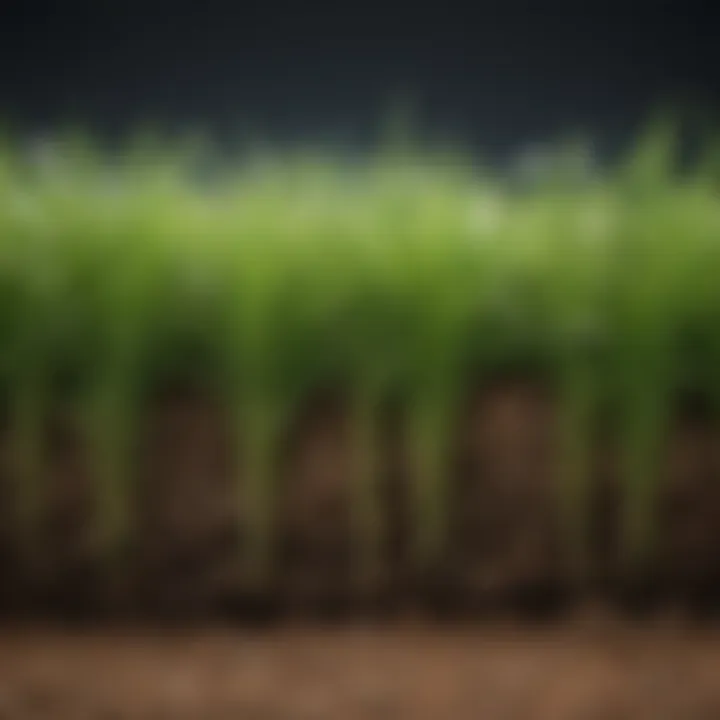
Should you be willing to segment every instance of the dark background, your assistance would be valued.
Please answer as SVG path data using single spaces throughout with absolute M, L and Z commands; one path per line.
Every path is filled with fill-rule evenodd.
M 291 11 L 274 3 L 212 2 L 138 3 L 115 1 L 37 3 L 5 1 L 0 10 L 0 118 L 24 133 L 46 132 L 71 123 L 81 123 L 106 138 L 117 138 L 150 121 L 167 130 L 200 130 L 226 142 L 249 135 L 277 143 L 334 142 L 365 148 L 398 100 L 411 101 L 416 124 L 426 135 L 463 141 L 487 155 L 500 157 L 525 146 L 562 137 L 579 130 L 591 133 L 605 153 L 623 145 L 654 111 L 669 107 L 707 123 L 720 115 L 720 28 L 713 2 L 542 2 L 468 2 L 465 9 L 438 2 L 403 9 L 337 1 L 327 10 L 298 0 Z

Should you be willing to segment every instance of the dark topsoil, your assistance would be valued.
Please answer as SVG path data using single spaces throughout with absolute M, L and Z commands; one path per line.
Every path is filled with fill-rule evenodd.
M 610 599 L 629 609 L 678 600 L 695 609 L 713 609 L 720 583 L 720 446 L 717 428 L 695 408 L 681 408 L 666 444 L 658 511 L 661 531 L 651 571 L 632 589 L 618 575 L 617 526 L 618 499 L 612 449 L 598 445 L 591 523 L 590 572 L 579 582 L 571 582 L 557 508 L 555 419 L 551 400 L 532 384 L 511 378 L 480 391 L 472 398 L 458 432 L 450 543 L 442 571 L 420 580 L 408 572 L 407 552 L 410 533 L 406 462 L 397 421 L 389 414 L 385 438 L 383 566 L 374 585 L 361 590 L 354 584 L 349 496 L 353 467 L 345 410 L 331 397 L 320 399 L 297 420 L 279 463 L 280 500 L 276 574 L 267 593 L 252 593 L 244 583 L 241 562 L 242 538 L 236 512 L 240 497 L 230 474 L 230 438 L 220 413 L 197 395 L 174 393 L 156 403 L 142 436 L 141 466 L 138 479 L 135 541 L 127 557 L 110 576 L 88 549 L 93 507 L 92 483 L 84 466 L 82 448 L 67 417 L 57 414 L 48 430 L 48 503 L 38 545 L 42 549 L 36 564 L 23 559 L 12 529 L 12 484 L 7 467 L 0 478 L 0 606 L 7 614 L 93 618 L 97 613 L 161 618 L 214 617 L 264 619 L 287 614 L 401 613 L 420 606 L 437 614 L 494 613 L 499 609 L 548 614 L 562 611 L 568 603 L 592 596 Z

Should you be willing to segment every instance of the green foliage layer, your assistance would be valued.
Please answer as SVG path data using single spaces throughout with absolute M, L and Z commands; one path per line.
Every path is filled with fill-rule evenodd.
M 76 137 L 56 142 L 45 156 L 25 157 L 8 142 L 0 152 L 0 383 L 8 412 L 17 514 L 29 548 L 43 506 L 42 430 L 48 410 L 60 399 L 78 410 L 97 480 L 97 551 L 114 557 L 132 539 L 134 467 L 139 421 L 152 390 L 175 379 L 200 385 L 224 402 L 237 439 L 238 515 L 251 535 L 242 555 L 251 577 L 261 581 L 272 565 L 277 449 L 293 415 L 316 389 L 330 385 L 345 391 L 359 459 L 353 507 L 360 573 L 371 578 L 378 557 L 380 532 L 379 417 L 387 398 L 402 398 L 413 471 L 413 559 L 421 569 L 441 562 L 447 532 L 450 447 L 458 412 L 471 383 L 512 363 L 543 370 L 558 397 L 563 455 L 557 484 L 575 561 L 582 568 L 590 487 L 590 451 L 599 412 L 613 411 L 623 459 L 623 542 L 629 564 L 642 561 L 651 548 L 659 450 L 677 392 L 690 386 L 720 401 L 717 369 L 720 359 L 720 203 L 710 161 L 680 175 L 673 166 L 671 135 L 661 128 L 649 133 L 614 170 L 594 179 L 572 175 L 574 154 L 560 154 L 555 173 L 538 187 L 517 189 L 443 156 L 385 153 L 353 170 L 318 155 L 242 165 L 238 171 L 200 183 L 185 156 L 139 143 L 113 162 Z

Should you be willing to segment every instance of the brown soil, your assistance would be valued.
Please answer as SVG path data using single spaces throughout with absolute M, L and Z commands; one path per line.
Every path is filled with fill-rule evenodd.
M 92 484 L 80 440 L 68 412 L 58 412 L 48 427 L 47 483 L 50 490 L 39 542 L 41 562 L 33 566 L 21 554 L 13 531 L 11 474 L 5 466 L 0 478 L 0 606 L 15 616 L 22 612 L 86 615 L 97 609 L 121 614 L 235 617 L 281 608 L 302 613 L 376 609 L 400 611 L 417 601 L 451 612 L 509 609 L 553 611 L 578 595 L 609 594 L 621 587 L 616 541 L 618 497 L 613 453 L 599 446 L 592 520 L 591 571 L 582 587 L 570 586 L 557 510 L 555 420 L 551 398 L 527 381 L 512 379 L 481 391 L 472 399 L 457 435 L 457 461 L 448 554 L 442 569 L 420 587 L 409 572 L 406 553 L 410 530 L 407 497 L 408 465 L 396 419 L 389 414 L 383 463 L 382 557 L 376 584 L 361 596 L 355 584 L 349 496 L 354 471 L 346 410 L 336 397 L 321 398 L 298 417 L 279 460 L 278 552 L 274 582 L 263 597 L 248 592 L 242 577 L 241 479 L 231 477 L 231 440 L 221 411 L 197 393 L 171 394 L 156 403 L 143 429 L 135 507 L 135 542 L 113 578 L 104 573 L 90 546 L 93 510 Z M 659 504 L 660 534 L 655 561 L 647 575 L 654 599 L 715 603 L 720 571 L 715 559 L 720 550 L 720 460 L 717 430 L 709 418 L 690 410 L 679 414 L 666 447 Z M 0 457 L 7 466 L 7 446 Z
M 473 398 L 461 436 L 461 461 L 453 527 L 453 570 L 458 588 L 466 599 L 503 604 L 517 596 L 530 596 L 560 585 L 562 572 L 561 538 L 557 521 L 557 495 L 554 485 L 555 442 L 553 409 L 548 397 L 531 384 L 516 381 L 490 388 Z
M 57 631 L 0 630 L 0 719 L 171 719 L 175 720 L 270 719 L 374 718 L 532 720 L 713 720 L 720 717 L 720 635 L 713 631 L 698 632 L 668 625 L 631 629 L 605 625 L 551 630 L 506 628 L 498 626 L 435 630 L 419 628 L 318 630 L 294 629 L 250 635 L 218 630 L 173 633 L 121 631 L 80 635 Z

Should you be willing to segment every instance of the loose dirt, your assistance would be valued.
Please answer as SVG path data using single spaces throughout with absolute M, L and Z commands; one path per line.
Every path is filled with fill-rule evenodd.
M 220 628 L 177 631 L 106 630 L 81 633 L 45 628 L 0 630 L 0 718 L 66 719 L 113 718 L 200 720 L 414 718 L 466 720 L 712 720 L 720 717 L 720 631 L 684 628 L 669 621 L 631 628 L 610 623 L 579 624 L 571 628 L 519 628 L 500 625 L 444 628 L 407 625 L 390 628 L 287 628 L 250 633 Z

